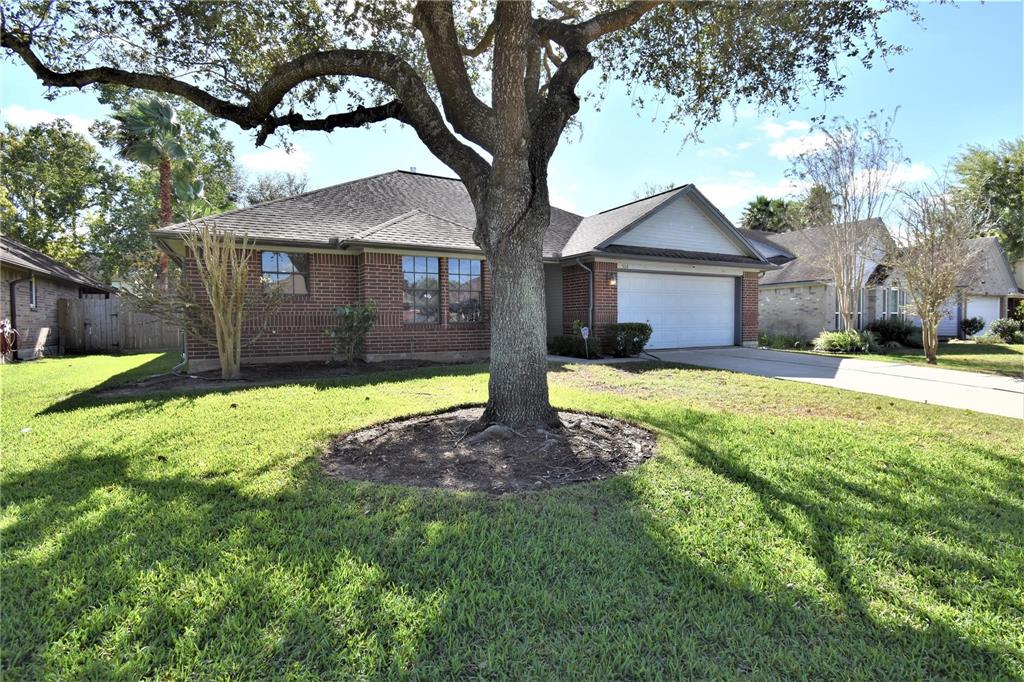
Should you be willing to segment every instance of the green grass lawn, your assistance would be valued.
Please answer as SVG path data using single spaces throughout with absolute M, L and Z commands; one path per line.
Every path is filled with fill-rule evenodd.
M 1024 377 L 1024 345 L 1016 344 L 941 343 L 938 347 L 938 367 L 942 368 L 999 374 L 1016 377 Z M 906 348 L 899 351 L 881 354 L 858 354 L 847 356 L 861 359 L 926 364 L 926 360 L 921 349 Z M 816 354 L 834 356 L 835 354 L 810 351 L 802 351 Z
M 938 347 L 938 367 L 989 373 L 995 373 L 1019 377 L 1024 376 L 1024 345 L 1016 344 L 941 343 Z M 884 354 L 857 356 L 866 359 L 918 363 L 927 363 L 921 349 L 906 349 L 899 352 Z
M 170 367 L 170 357 L 128 356 L 45 360 L 0 368 L 3 448 L 0 581 L 0 653 L 3 679 L 501 678 L 658 679 L 704 678 L 1003 679 L 1024 677 L 1024 440 L 1020 421 L 803 384 L 707 370 L 647 365 L 553 367 L 550 378 L 556 405 L 631 419 L 659 433 L 659 454 L 636 471 L 600 482 L 503 499 L 330 480 L 320 474 L 317 456 L 330 435 L 389 418 L 485 400 L 486 377 L 483 366 L 430 369 L 200 395 L 159 396 L 102 402 L 80 394 L 83 390 Z

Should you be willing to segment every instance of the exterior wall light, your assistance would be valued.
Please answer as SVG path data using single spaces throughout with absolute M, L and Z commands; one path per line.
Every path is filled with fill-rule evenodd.
M 608 285 L 611 287 L 615 287 L 617 284 L 617 277 L 615 273 L 613 273 L 609 275 L 608 280 Z

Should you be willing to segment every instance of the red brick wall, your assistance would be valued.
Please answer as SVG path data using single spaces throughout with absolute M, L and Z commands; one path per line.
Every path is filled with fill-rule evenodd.
M 378 321 L 367 337 L 366 350 L 368 354 L 410 354 L 415 353 L 480 351 L 489 349 L 490 334 L 489 317 L 489 302 L 491 298 L 491 277 L 485 262 L 482 266 L 483 290 L 483 321 L 474 323 L 449 323 L 447 319 L 447 262 L 442 258 L 438 266 L 441 279 L 441 314 L 439 324 L 407 324 L 403 322 L 403 282 L 400 254 L 366 253 L 363 257 L 363 297 L 377 301 Z
M 77 285 L 70 284 L 36 275 L 36 308 L 30 308 L 30 283 L 26 280 L 15 285 L 15 300 L 19 350 L 18 358 L 27 359 L 58 353 L 60 333 L 57 312 L 57 301 L 62 298 L 75 299 L 80 297 Z M 0 318 L 10 318 L 10 282 L 30 276 L 27 272 L 4 268 L 0 277 L 2 284 L 0 291 Z
M 741 279 L 741 341 L 745 343 L 757 341 L 758 333 L 758 287 L 759 283 L 758 272 L 745 272 Z
M 573 331 L 573 322 L 578 320 L 585 325 L 588 324 L 589 292 L 590 273 L 577 264 L 563 269 L 563 333 L 570 335 Z M 617 287 L 610 284 L 609 279 L 617 273 L 617 263 L 595 262 L 587 265 L 594 271 L 594 307 L 592 323 L 595 335 L 601 335 L 605 325 L 617 322 Z
M 259 321 L 250 316 L 247 322 L 243 351 L 244 361 L 253 361 L 263 357 L 315 355 L 330 355 L 333 351 L 333 342 L 324 331 L 334 323 L 335 307 L 373 299 L 377 305 L 378 321 L 367 336 L 366 354 L 480 351 L 489 349 L 489 322 L 490 276 L 485 262 L 481 268 L 484 293 L 483 312 L 484 320 L 478 323 L 449 323 L 445 314 L 439 324 L 404 324 L 403 319 L 403 284 L 400 254 L 368 253 L 358 255 L 311 253 L 309 257 L 309 295 L 288 297 L 258 339 L 251 341 L 259 327 Z M 191 338 L 189 344 L 190 358 L 198 360 L 217 359 L 216 349 Z M 185 275 L 192 288 L 201 288 L 194 260 L 188 259 L 185 265 Z M 442 258 L 439 265 L 441 273 L 442 313 L 447 312 L 446 259 Z M 251 288 L 260 286 L 260 259 L 257 253 L 249 278 Z

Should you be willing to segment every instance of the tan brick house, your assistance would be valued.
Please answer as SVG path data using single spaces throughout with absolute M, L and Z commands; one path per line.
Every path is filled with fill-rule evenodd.
M 830 271 L 824 264 L 824 237 L 821 228 L 808 228 L 780 234 L 741 229 L 741 233 L 758 249 L 764 258 L 781 266 L 762 275 L 759 288 L 759 317 L 761 330 L 767 333 L 794 335 L 810 340 L 823 330 L 835 330 L 842 327 Z M 958 337 L 961 320 L 970 317 L 982 318 L 986 331 L 992 321 L 1005 316 L 1024 295 L 1004 252 L 995 237 L 980 237 L 970 240 L 970 247 L 977 255 L 961 282 L 959 295 L 949 301 L 938 329 L 940 338 Z M 919 320 L 912 314 L 912 301 L 898 273 L 884 266 L 884 250 L 879 244 L 874 250 L 866 249 L 874 257 L 865 264 L 865 280 L 859 292 L 855 323 L 858 330 L 878 319 L 896 317 L 918 324 Z M 885 229 L 884 223 L 878 220 L 878 229 Z
M 410 358 L 453 359 L 486 357 L 489 345 L 489 305 L 492 274 L 472 236 L 476 216 L 464 186 L 457 179 L 394 171 L 214 216 L 215 226 L 250 236 L 260 253 L 260 270 L 252 273 L 252 286 L 260 286 L 261 278 L 285 289 L 286 302 L 261 338 L 244 349 L 244 363 L 326 359 L 333 349 L 323 330 L 332 324 L 336 306 L 373 299 L 380 315 L 366 342 L 366 359 Z M 587 217 L 553 207 L 550 227 L 543 244 L 548 336 L 570 332 L 576 319 L 600 333 L 609 322 L 648 321 L 653 325 L 652 348 L 753 344 L 757 337 L 757 284 L 759 272 L 774 268 L 694 186 L 686 185 Z M 199 286 L 181 236 L 187 225 L 175 225 L 154 232 L 160 246 L 184 266 L 187 279 Z M 187 350 L 192 368 L 215 365 L 216 351 L 190 340 Z
M 60 347 L 61 330 L 58 323 L 57 302 L 63 298 L 78 298 L 88 295 L 110 295 L 111 288 L 7 236 L 0 236 L 0 277 L 3 287 L 0 297 L 0 319 L 10 320 L 17 332 L 17 348 L 14 354 L 17 359 L 28 359 L 57 354 Z

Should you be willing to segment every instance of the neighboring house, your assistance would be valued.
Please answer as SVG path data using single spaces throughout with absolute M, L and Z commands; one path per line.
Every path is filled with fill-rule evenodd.
M 832 277 L 824 262 L 824 235 L 820 227 L 778 234 L 746 230 L 739 230 L 766 258 L 780 267 L 763 275 L 759 288 L 759 317 L 761 331 L 772 334 L 791 334 L 810 339 L 821 331 L 839 329 L 841 324 Z M 993 320 L 1006 316 L 1016 300 L 1024 297 L 1004 252 L 994 237 L 983 237 L 970 240 L 979 257 L 962 281 L 960 294 L 950 301 L 938 328 L 940 337 L 958 336 L 960 321 L 967 317 L 981 317 L 987 328 Z M 880 244 L 864 250 L 873 256 L 865 265 L 865 281 L 861 289 L 854 323 L 859 330 L 872 321 L 886 317 L 899 317 L 919 324 L 919 320 L 907 311 L 911 299 L 897 272 L 892 272 L 882 264 L 884 252 Z
M 60 338 L 57 308 L 57 300 L 64 298 L 78 298 L 92 294 L 109 295 L 111 288 L 9 237 L 0 236 L 0 279 L 4 285 L 0 296 L 0 319 L 10 319 L 17 332 L 17 359 L 29 359 L 58 353 Z
M 211 217 L 218 228 L 248 235 L 261 253 L 250 284 L 256 288 L 264 277 L 286 290 L 286 304 L 273 318 L 267 331 L 243 350 L 244 363 L 326 359 L 333 349 L 323 330 L 332 325 L 336 306 L 374 299 L 379 316 L 366 341 L 366 359 L 409 358 L 453 359 L 486 357 L 489 346 L 490 271 L 472 237 L 476 219 L 468 194 L 460 180 L 401 171 L 394 171 Z M 577 319 L 600 335 L 609 322 L 648 321 L 654 328 L 650 348 L 755 344 L 757 336 L 757 285 L 759 272 L 774 268 L 693 185 L 686 185 L 585 218 L 554 207 L 543 249 L 548 336 L 570 333 Z M 195 263 L 186 252 L 182 234 L 190 228 L 182 223 L 155 231 L 159 245 L 183 265 L 186 281 L 199 288 Z M 216 366 L 216 351 L 189 339 L 189 361 L 192 369 Z

